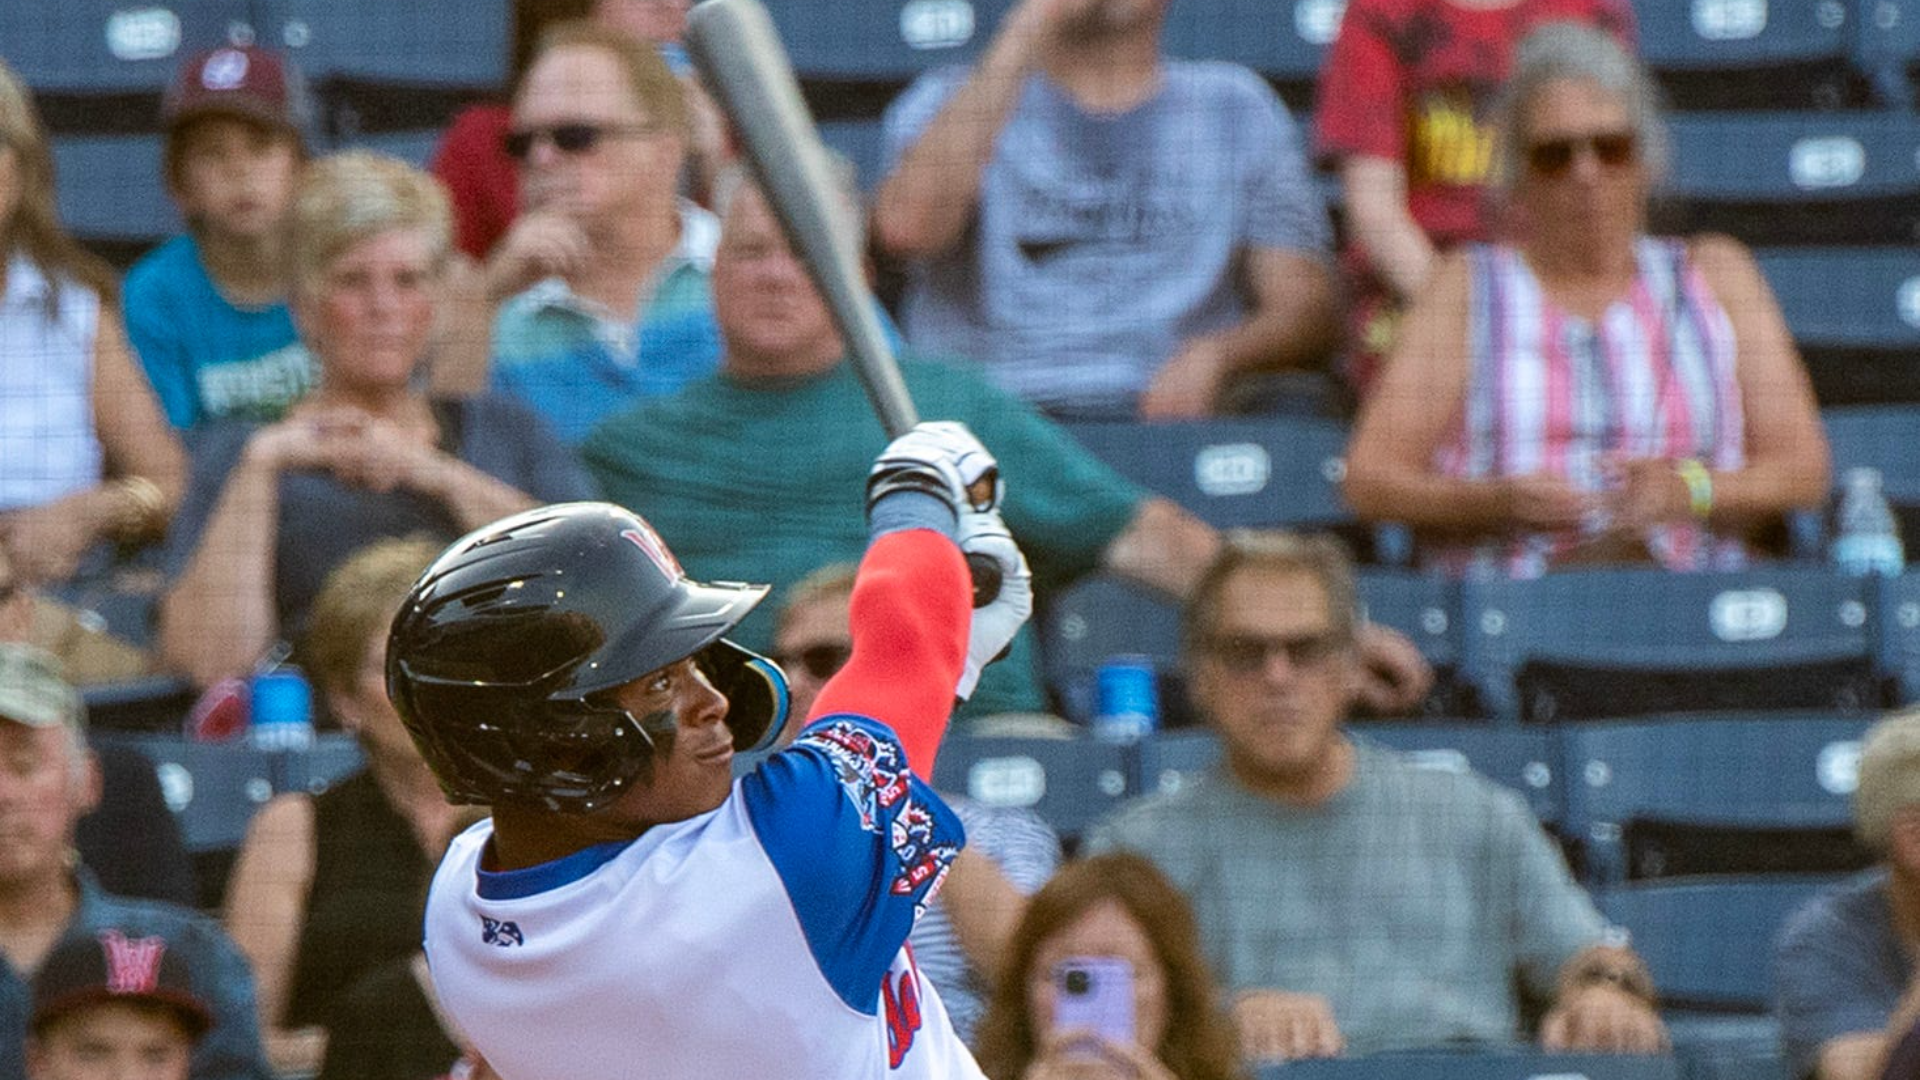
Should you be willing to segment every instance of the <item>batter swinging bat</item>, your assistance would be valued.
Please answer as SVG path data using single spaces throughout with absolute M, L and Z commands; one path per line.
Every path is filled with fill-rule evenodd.
M 769 15 L 758 0 L 701 0 L 688 15 L 686 42 L 690 55 L 738 133 L 747 162 L 793 248 L 819 290 L 847 346 L 850 360 L 889 439 L 906 433 L 919 419 L 865 283 L 856 222 L 850 220 L 827 156 Z M 990 601 L 999 590 L 999 568 L 990 558 L 968 558 L 974 577 L 976 607 Z

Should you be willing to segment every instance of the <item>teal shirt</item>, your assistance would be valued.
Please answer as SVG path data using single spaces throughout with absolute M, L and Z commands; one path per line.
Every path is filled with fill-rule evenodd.
M 232 305 L 218 290 L 206 270 L 193 237 L 183 234 L 162 245 L 137 262 L 124 280 L 123 307 L 128 335 L 173 427 L 184 430 L 221 417 L 270 423 L 315 382 L 317 367 L 298 337 L 285 302 L 245 308 Z
M 693 577 L 771 583 L 777 591 L 730 636 L 751 649 L 766 650 L 784 589 L 823 564 L 858 559 L 867 542 L 862 495 L 868 470 L 887 440 L 852 370 L 843 363 L 821 377 L 748 383 L 720 374 L 694 382 L 676 395 L 647 401 L 602 425 L 582 445 L 581 456 L 608 499 L 632 509 L 654 525 Z M 1006 520 L 1034 569 L 1038 589 L 1056 588 L 1096 568 L 1108 544 L 1125 529 L 1145 495 L 1084 450 L 1058 427 L 968 370 L 908 359 L 902 371 L 922 418 L 963 420 L 998 458 L 1007 487 Z M 1008 659 L 988 669 L 966 712 L 977 715 L 1042 707 L 1031 631 L 1018 638 Z

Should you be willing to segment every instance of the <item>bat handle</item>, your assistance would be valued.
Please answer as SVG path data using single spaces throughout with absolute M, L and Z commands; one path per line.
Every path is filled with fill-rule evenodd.
M 999 594 L 1003 579 L 1002 571 L 998 561 L 983 553 L 976 552 L 965 555 L 972 583 L 972 606 L 976 609 L 984 608 L 993 602 Z

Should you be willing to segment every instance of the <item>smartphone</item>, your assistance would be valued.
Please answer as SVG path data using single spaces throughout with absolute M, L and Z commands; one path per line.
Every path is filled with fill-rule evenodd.
M 1133 972 L 1130 962 L 1121 957 L 1068 957 L 1054 966 L 1055 1002 L 1053 1025 L 1056 1030 L 1084 1030 L 1118 1043 L 1132 1043 L 1135 1038 L 1135 1020 Z

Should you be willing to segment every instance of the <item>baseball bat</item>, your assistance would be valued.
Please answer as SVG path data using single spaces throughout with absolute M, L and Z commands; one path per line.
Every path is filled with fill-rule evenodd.
M 700 0 L 688 14 L 686 44 L 691 58 L 738 134 L 747 163 L 789 241 L 822 296 L 846 344 L 849 358 L 888 437 L 898 437 L 920 420 L 878 316 L 862 267 L 859 223 L 851 220 L 826 152 L 771 19 L 759 0 Z M 999 567 L 990 558 L 979 556 L 968 559 L 973 575 L 976 608 L 990 601 L 999 589 Z

